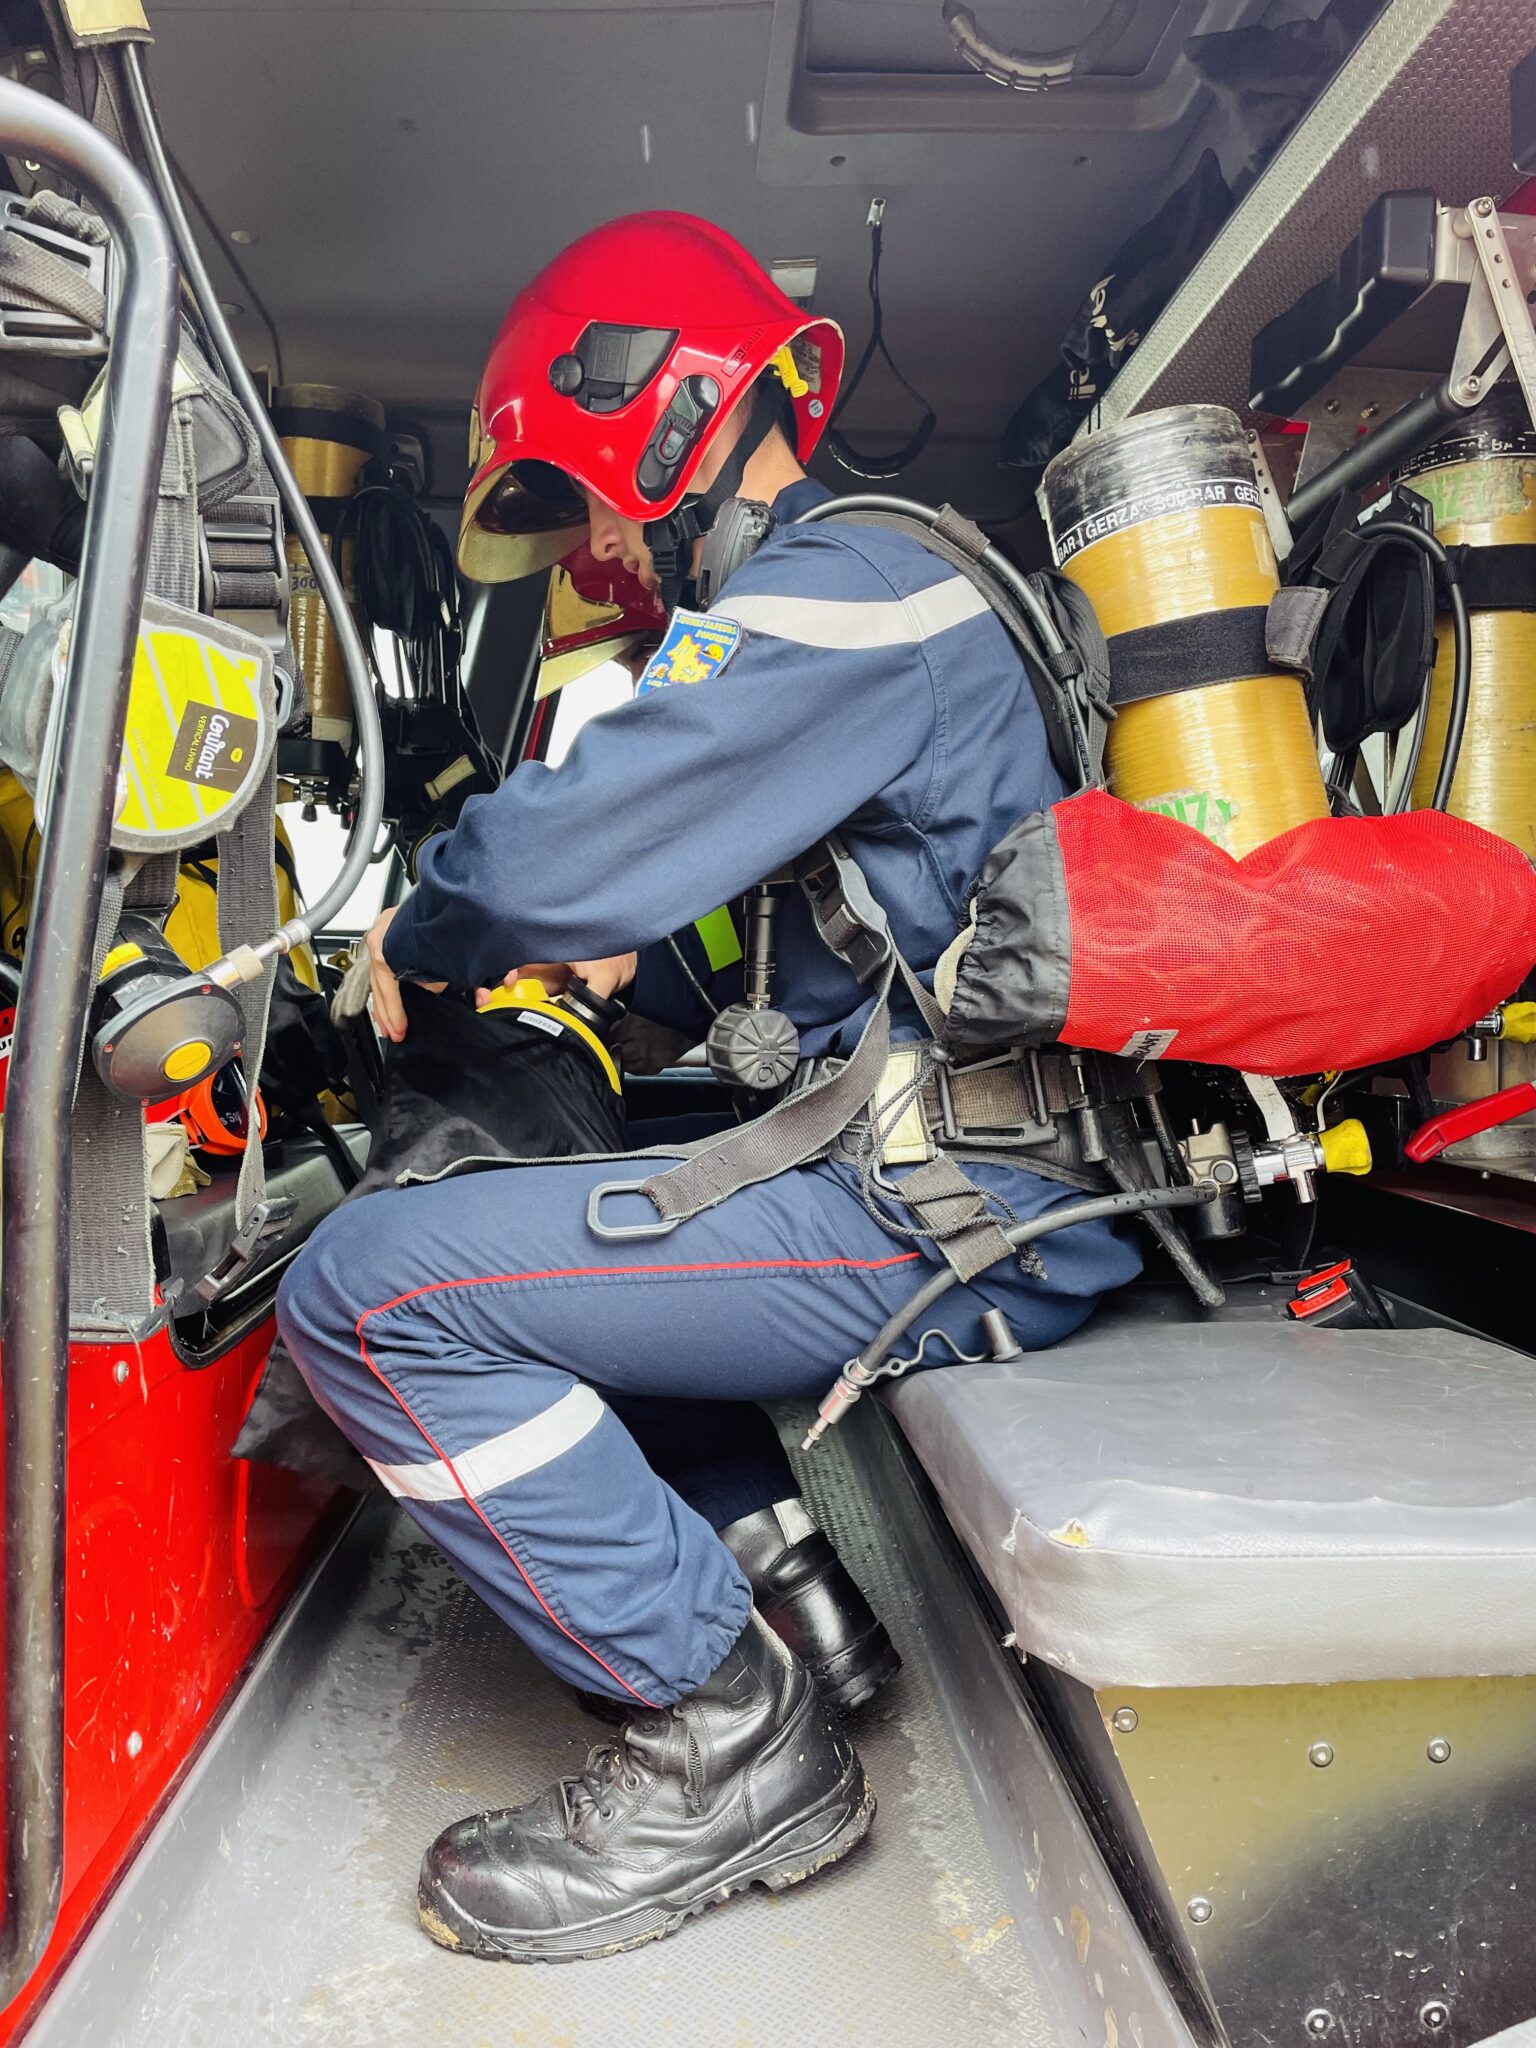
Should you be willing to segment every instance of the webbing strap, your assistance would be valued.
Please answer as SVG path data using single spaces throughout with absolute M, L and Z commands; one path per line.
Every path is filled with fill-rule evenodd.
M 71 1134 L 75 1171 L 71 1289 L 71 1327 L 80 1335 L 139 1331 L 154 1315 L 155 1285 L 143 1109 L 111 1095 L 88 1062 L 80 1075 Z M 260 491 L 266 475 L 253 467 L 254 434 L 189 338 L 182 355 L 198 386 L 173 401 L 151 537 L 146 589 L 191 611 L 208 607 L 212 594 L 202 589 L 199 509 Z M 276 753 L 242 814 L 219 838 L 218 928 L 221 950 L 262 938 L 278 925 L 274 872 Z M 273 990 L 272 973 L 236 991 L 242 1013 L 243 1063 L 253 1110 L 236 1188 L 235 1221 L 238 1230 L 266 1193 L 259 1119 L 254 1106 Z M 158 909 L 173 902 L 176 893 L 179 859 L 174 853 L 144 864 L 128 888 L 130 899 Z M 104 892 L 93 977 L 115 935 L 124 900 L 122 879 L 113 877 Z M 205 490 L 199 486 L 199 442 L 222 466 Z
M 911 1210 L 922 1232 L 931 1238 L 963 1284 L 1014 1253 L 1001 1225 L 988 1213 L 985 1196 L 964 1174 L 953 1160 L 942 1153 L 904 1174 L 899 1184 L 901 1201 Z
M 890 1043 L 889 997 L 896 970 L 894 956 L 885 969 L 876 1004 L 846 1065 L 802 1093 L 785 1098 L 762 1116 L 718 1138 L 667 1172 L 649 1177 L 640 1187 L 664 1220 L 678 1223 L 715 1206 L 742 1189 L 822 1157 L 845 1128 L 868 1104 L 885 1069 Z
M 231 827 L 220 838 L 216 909 L 220 949 L 226 954 L 238 945 L 252 945 L 273 931 L 279 923 L 272 852 L 275 836 L 275 774 L 269 770 L 261 779 L 258 790 Z M 234 991 L 243 1018 L 241 1063 L 246 1077 L 249 1112 L 247 1137 L 236 1187 L 235 1220 L 237 1231 L 265 1195 L 264 1161 L 256 1096 L 263 1061 L 275 979 L 275 966 L 254 982 L 242 984 Z
M 1265 638 L 1270 663 L 1311 679 L 1314 672 L 1317 643 L 1323 620 L 1335 593 L 1329 586 L 1301 584 L 1279 588 L 1267 608 Z
M 1470 611 L 1489 610 L 1536 611 L 1536 543 L 1487 546 L 1458 545 L 1447 549 Z
M 153 1273 L 143 1108 L 114 1096 L 102 1083 L 82 1047 L 69 1137 L 74 1187 L 71 1221 L 70 1334 L 83 1339 L 136 1336 L 149 1320 L 153 1306 Z M 104 883 L 92 956 L 93 985 L 117 931 L 125 900 L 125 871 L 114 861 Z
M 106 329 L 106 296 L 79 265 L 21 232 L 0 234 L 0 306 L 26 311 L 62 314 L 98 335 Z M 13 213 L 98 248 L 107 242 L 107 232 L 102 222 L 52 191 L 43 191 L 14 206 Z
M 1271 663 L 1266 640 L 1267 606 L 1250 606 L 1200 614 L 1120 633 L 1108 639 L 1111 702 L 1115 706 L 1265 673 Z

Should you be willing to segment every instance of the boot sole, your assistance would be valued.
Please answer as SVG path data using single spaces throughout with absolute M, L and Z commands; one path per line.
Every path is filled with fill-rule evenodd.
M 844 1803 L 834 1819 L 824 1811 L 790 1823 L 771 1846 L 755 1845 L 735 1868 L 712 1876 L 691 1892 L 581 1928 L 528 1936 L 491 1928 L 462 1910 L 440 1887 L 429 1898 L 424 1885 L 418 1888 L 418 1913 L 424 1930 L 440 1946 L 484 1959 L 524 1963 L 581 1961 L 629 1951 L 678 1931 L 687 1920 L 758 1885 L 779 1894 L 845 1857 L 867 1835 L 876 1810 L 875 1795 L 859 1766 L 848 1783 Z

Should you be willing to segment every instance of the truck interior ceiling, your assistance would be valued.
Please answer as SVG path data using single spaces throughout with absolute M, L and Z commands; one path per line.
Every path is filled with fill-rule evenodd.
M 1536 2048 L 1536 85 L 1533 0 L 0 0 L 0 2048 Z M 662 1552 L 740 1591 L 730 1630 L 685 1676 L 589 1619 L 602 1599 L 697 1644 L 643 1575 Z M 529 1927 L 468 1903 L 471 1881 L 533 1900 Z M 586 958 L 491 959 L 503 928 Z M 649 1338 L 634 1283 L 663 1274 L 673 1306 Z M 665 1530 L 614 1503 L 636 1473 Z

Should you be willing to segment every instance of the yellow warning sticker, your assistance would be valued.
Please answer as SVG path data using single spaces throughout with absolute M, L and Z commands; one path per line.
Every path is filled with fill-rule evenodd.
M 194 844 L 229 823 L 255 789 L 272 745 L 271 655 L 255 637 L 151 599 L 146 604 L 134 662 L 115 810 L 113 844 L 124 850 Z

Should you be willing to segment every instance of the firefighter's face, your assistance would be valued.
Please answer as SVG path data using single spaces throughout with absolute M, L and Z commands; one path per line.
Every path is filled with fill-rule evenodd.
M 617 561 L 648 590 L 656 590 L 660 582 L 653 568 L 651 552 L 645 541 L 641 523 L 620 514 L 594 493 L 582 487 L 590 518 L 590 550 L 598 561 Z

